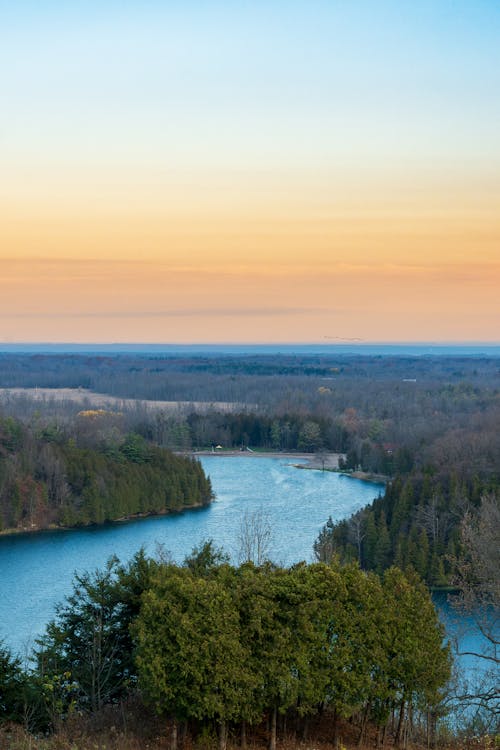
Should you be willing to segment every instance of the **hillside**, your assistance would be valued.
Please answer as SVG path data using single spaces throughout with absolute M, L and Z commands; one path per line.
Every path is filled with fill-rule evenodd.
M 349 518 L 334 522 L 330 519 L 321 531 L 315 544 L 316 557 L 326 562 L 336 554 L 343 562 L 357 561 L 363 569 L 381 573 L 392 565 L 415 570 L 430 587 L 439 588 L 453 585 L 463 560 L 462 527 L 465 519 L 480 517 L 485 500 L 498 509 L 500 505 L 499 483 L 495 477 L 483 478 L 476 476 L 459 479 L 455 472 L 447 474 L 414 474 L 397 477 L 387 485 L 385 493 L 368 506 L 358 511 Z
M 88 412 L 80 415 L 86 429 L 80 429 L 76 439 L 54 427 L 27 426 L 12 418 L 0 418 L 0 531 L 30 531 L 49 528 L 96 524 L 143 515 L 167 513 L 210 503 L 212 496 L 211 484 L 198 462 L 188 458 L 175 456 L 168 450 L 150 445 L 136 433 L 122 434 L 113 422 L 120 418 L 103 412 Z M 102 428 L 105 421 L 107 425 L 107 431 Z

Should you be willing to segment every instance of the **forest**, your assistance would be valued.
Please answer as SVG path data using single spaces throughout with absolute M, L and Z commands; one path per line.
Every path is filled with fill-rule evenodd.
M 350 518 L 334 523 L 329 519 L 314 545 L 318 559 L 327 559 L 336 553 L 344 561 L 357 561 L 363 569 L 381 572 L 392 564 L 404 569 L 411 567 L 433 589 L 452 586 L 462 555 L 460 524 L 469 514 L 478 514 L 485 500 L 500 506 L 500 490 L 496 479 L 481 480 L 477 476 L 460 481 L 455 474 L 438 476 L 411 474 L 406 477 L 399 476 L 387 484 L 384 495 L 378 498 L 368 507 L 357 512 Z
M 87 411 L 80 414 L 71 435 L 53 424 L 27 425 L 12 417 L 0 417 L 0 531 L 30 531 L 53 527 L 67 527 L 102 523 L 134 516 L 180 511 L 184 508 L 208 504 L 213 499 L 210 482 L 197 461 L 188 457 L 177 456 L 165 449 L 146 443 L 143 437 L 133 432 L 123 433 L 119 428 L 120 416 L 101 411 Z

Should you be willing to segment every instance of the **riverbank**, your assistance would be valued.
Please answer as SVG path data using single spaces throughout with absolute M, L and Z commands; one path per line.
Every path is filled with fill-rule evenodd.
M 73 526 L 64 526 L 53 524 L 42 526 L 33 525 L 29 527 L 8 528 L 0 530 L 0 538 L 5 537 L 12 537 L 50 532 L 65 532 L 86 529 L 94 529 L 103 527 L 123 524 L 139 520 L 143 520 L 153 518 L 180 514 L 186 511 L 197 510 L 207 507 L 213 499 L 207 503 L 199 502 L 183 506 L 178 508 L 132 514 L 114 519 L 107 519 L 101 523 L 78 524 Z
M 179 452 L 179 455 L 190 455 L 196 458 L 202 457 L 214 456 L 248 458 L 269 458 L 304 461 L 308 463 L 297 465 L 297 468 L 320 469 L 339 471 L 339 459 L 345 459 L 345 454 L 329 452 L 320 454 L 303 452 L 286 452 L 262 450 L 226 450 L 206 450 Z
M 340 459 L 345 460 L 345 454 L 330 452 L 321 453 L 289 452 L 246 450 L 223 450 L 180 451 L 178 455 L 188 455 L 195 458 L 212 456 L 225 457 L 254 458 L 270 458 L 290 460 L 295 468 L 306 470 L 315 470 L 335 472 L 366 482 L 386 484 L 391 478 L 386 475 L 360 471 L 348 471 L 340 468 Z M 299 464 L 292 461 L 305 461 Z
M 381 483 L 385 484 L 392 480 L 390 476 L 368 472 L 358 471 L 354 471 L 352 472 L 348 472 L 349 476 L 362 481 Z

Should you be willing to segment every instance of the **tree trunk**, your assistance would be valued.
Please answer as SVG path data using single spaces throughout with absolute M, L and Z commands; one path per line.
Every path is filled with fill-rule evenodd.
M 407 720 L 404 727 L 404 746 L 405 750 L 408 746 L 408 741 L 411 735 L 413 737 L 413 705 L 410 701 L 408 708 L 407 716 Z
M 183 721 L 181 725 L 180 734 L 180 743 L 181 747 L 185 747 L 186 738 L 188 730 L 188 723 L 187 721 Z
M 219 723 L 219 750 L 226 750 L 227 740 L 227 724 L 225 720 L 221 719 Z
M 123 699 L 121 700 L 120 701 L 120 710 L 122 721 L 123 729 L 123 731 L 126 735 L 127 729 L 127 718 L 125 710 L 124 703 Z
M 385 746 L 386 737 L 387 733 L 387 723 L 386 723 L 383 728 L 382 743 L 382 748 L 386 747 Z
M 401 743 L 403 726 L 404 722 L 405 712 L 405 698 L 404 695 L 400 705 L 398 726 L 396 732 L 395 743 L 397 747 L 400 747 Z
M 246 721 L 242 719 L 241 726 L 241 736 L 240 743 L 242 750 L 246 750 L 247 746 L 246 725 Z
M 304 742 L 306 741 L 308 736 L 309 722 L 309 718 L 308 716 L 304 716 L 303 720 L 302 735 L 302 739 Z
M 361 725 L 360 732 L 358 740 L 358 746 L 359 748 L 362 744 L 364 737 L 367 720 L 371 705 L 372 703 L 368 702 L 363 712 Z
M 437 731 L 436 733 L 437 721 L 437 714 L 433 711 L 431 711 L 430 716 L 430 745 L 432 749 L 436 748 L 436 739 Z
M 171 750 L 177 750 L 178 746 L 178 728 L 177 721 L 174 719 L 172 723 L 171 736 Z
M 337 750 L 339 744 L 338 721 L 338 713 L 336 708 L 335 707 L 333 714 L 333 744 L 335 749 Z
M 276 750 L 276 734 L 277 714 L 277 710 L 276 706 L 274 706 L 271 713 L 270 722 L 270 733 L 269 746 L 269 750 Z

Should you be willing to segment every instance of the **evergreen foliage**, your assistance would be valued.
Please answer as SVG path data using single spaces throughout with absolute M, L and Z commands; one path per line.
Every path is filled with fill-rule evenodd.
M 121 566 L 116 558 L 111 558 L 104 569 L 75 576 L 72 594 L 57 608 L 56 617 L 47 626 L 44 636 L 37 641 L 36 655 L 37 673 L 43 685 L 58 685 L 60 696 L 60 712 L 67 713 L 73 705 L 85 711 L 97 711 L 107 703 L 115 702 L 133 689 L 136 683 L 136 672 L 133 660 L 133 644 L 129 629 L 130 624 L 139 613 L 141 596 L 149 586 L 157 564 L 154 560 L 147 559 L 141 549 L 127 566 Z
M 210 542 L 194 550 L 182 565 L 147 558 L 141 550 L 126 567 L 111 559 L 105 569 L 76 576 L 73 590 L 38 643 L 35 668 L 30 675 L 24 674 L 17 661 L 1 648 L 0 719 L 20 718 L 19 707 L 22 703 L 37 716 L 38 726 L 56 725 L 73 711 L 94 712 L 141 689 L 144 700 L 161 716 L 169 718 L 175 728 L 180 721 L 196 730 L 216 723 L 223 746 L 229 725 L 259 724 L 266 714 L 270 719 L 270 746 L 276 746 L 277 714 L 294 716 L 301 722 L 328 706 L 333 710 L 335 735 L 336 717 L 363 716 L 362 729 L 369 719 L 383 728 L 394 710 L 403 718 L 409 713 L 437 711 L 450 671 L 449 649 L 442 645 L 443 631 L 425 587 L 393 567 L 383 578 L 362 572 L 357 565 L 298 564 L 286 570 L 268 563 L 258 567 L 249 562 L 234 568 Z M 32 684 L 32 694 L 23 693 L 23 682 Z
M 482 496 L 495 491 L 496 484 L 494 480 L 482 481 L 477 478 L 461 481 L 455 476 L 412 475 L 408 477 L 398 477 L 387 485 L 384 495 L 374 500 L 372 504 L 354 514 L 351 518 L 334 523 L 330 518 L 315 542 L 315 553 L 319 560 L 327 561 L 337 554 L 343 562 L 357 560 L 363 569 L 381 573 L 391 565 L 396 565 L 403 569 L 413 568 L 430 587 L 436 588 L 452 585 L 462 553 L 460 523 L 465 514 L 480 507 Z
M 300 717 L 315 714 L 320 706 L 330 705 L 338 716 L 349 717 L 360 713 L 383 726 L 392 710 L 404 711 L 436 708 L 442 700 L 442 691 L 450 674 L 449 649 L 442 645 L 443 631 L 425 586 L 392 568 L 383 581 L 352 566 L 301 563 L 287 570 L 267 564 L 258 568 L 248 562 L 236 569 L 224 563 L 202 571 L 170 565 L 160 567 L 143 599 L 143 605 L 133 630 L 138 643 L 137 662 L 140 687 L 157 712 L 171 717 L 175 722 L 216 720 L 222 733 L 227 721 L 254 722 L 267 713 L 270 718 L 271 747 L 276 744 L 276 716 L 293 710 Z
M 27 682 L 27 678 L 22 669 L 20 660 L 12 655 L 6 647 L 0 641 L 0 723 L 7 721 L 22 721 L 23 717 L 23 708 L 25 688 Z
M 133 516 L 177 511 L 190 506 L 208 504 L 212 498 L 211 486 L 199 462 L 147 444 L 143 437 L 134 433 L 105 435 L 93 425 L 94 433 L 90 440 L 88 432 L 82 433 L 78 442 L 53 425 L 39 430 L 30 429 L 13 419 L 0 417 L 0 530 L 11 529 L 31 530 L 53 526 L 71 526 L 97 524 Z

